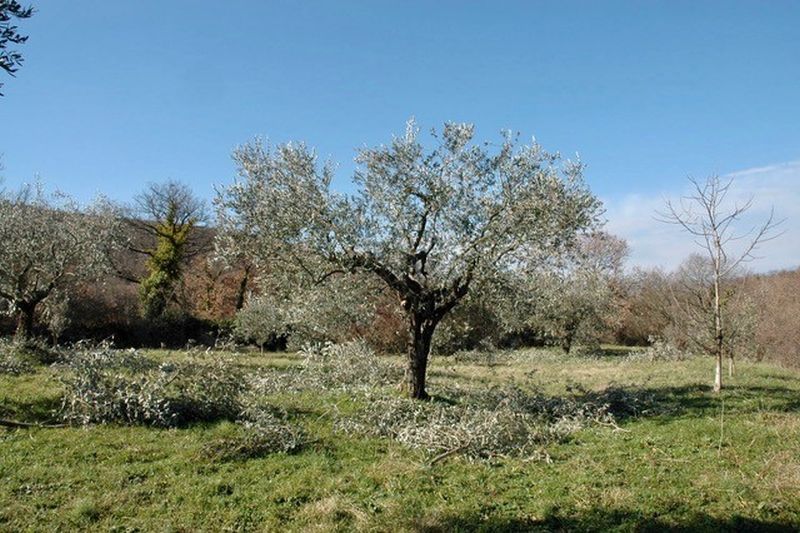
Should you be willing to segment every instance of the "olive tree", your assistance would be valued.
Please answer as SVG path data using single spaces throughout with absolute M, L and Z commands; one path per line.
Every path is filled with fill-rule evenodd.
M 121 241 L 117 219 L 113 211 L 102 201 L 87 209 L 81 209 L 73 200 L 62 194 L 47 194 L 41 185 L 26 185 L 16 192 L 0 191 L 0 295 L 6 302 L 6 310 L 17 317 L 17 338 L 25 339 L 31 336 L 38 306 L 78 282 L 94 279 L 105 271 L 108 255 Z
M 290 348 L 300 348 L 309 343 L 328 342 L 343 343 L 358 337 L 364 337 L 374 322 L 378 311 L 379 296 L 383 288 L 374 280 L 362 275 L 332 276 L 323 284 L 314 286 L 298 283 L 288 287 L 279 283 L 280 277 L 264 275 L 260 279 L 263 295 L 251 296 L 244 307 L 237 313 L 234 325 L 236 333 L 245 339 L 252 339 L 260 346 L 272 339 L 284 339 Z
M 359 150 L 353 181 L 357 192 L 345 196 L 330 189 L 335 170 L 331 163 L 320 165 L 315 152 L 303 144 L 285 144 L 273 148 L 257 140 L 234 151 L 240 178 L 217 196 L 221 235 L 217 245 L 224 254 L 245 248 L 262 268 L 289 273 L 287 279 L 305 278 L 311 284 L 323 283 L 333 276 L 363 272 L 378 279 L 393 292 L 407 319 L 409 334 L 406 378 L 407 392 L 412 398 L 427 399 L 425 380 L 432 338 L 438 324 L 474 287 L 509 269 L 536 260 L 571 244 L 578 233 L 594 224 L 601 206 L 582 180 L 582 164 L 562 160 L 559 155 L 546 152 L 535 142 L 523 146 L 509 132 L 495 145 L 475 142 L 473 125 L 446 123 L 440 132 L 432 132 L 431 148 L 425 146 L 412 120 L 403 135 L 393 138 L 390 144 Z
M 547 281 L 541 284 L 548 292 L 543 300 L 542 313 L 550 335 L 557 339 L 563 350 L 568 354 L 576 341 L 596 347 L 603 335 L 611 330 L 620 308 L 620 289 L 623 264 L 628 252 L 627 242 L 607 233 L 599 232 L 582 238 L 573 253 L 569 254 L 560 267 L 544 274 Z
M 624 240 L 604 232 L 594 232 L 580 237 L 574 247 L 540 265 L 535 265 L 532 271 L 513 272 L 504 280 L 505 286 L 495 295 L 500 322 L 508 334 L 530 336 L 555 343 L 568 354 L 576 343 L 596 346 L 603 334 L 608 333 L 619 313 L 622 270 L 628 247 Z

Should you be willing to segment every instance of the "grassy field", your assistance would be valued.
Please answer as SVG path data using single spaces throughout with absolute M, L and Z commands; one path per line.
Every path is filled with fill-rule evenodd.
M 430 466 L 430 456 L 387 439 L 348 436 L 333 430 L 331 407 L 346 408 L 353 400 L 343 393 L 311 392 L 281 395 L 275 399 L 314 440 L 297 454 L 280 453 L 247 460 L 214 461 L 204 451 L 207 444 L 236 432 L 229 420 L 177 429 L 112 426 L 75 427 L 52 429 L 0 429 L 0 530 L 205 531 L 405 531 L 696 530 L 779 531 L 800 529 L 800 374 L 764 364 L 739 362 L 737 373 L 720 396 L 710 392 L 711 359 L 663 363 L 627 361 L 618 354 L 595 359 L 565 358 L 547 351 L 532 351 L 511 362 L 492 365 L 456 364 L 446 358 L 433 359 L 430 390 L 435 395 L 441 385 L 527 383 L 550 395 L 563 395 L 576 384 L 593 391 L 614 384 L 655 399 L 658 410 L 618 421 L 619 428 L 600 426 L 583 429 L 567 441 L 547 447 L 551 462 L 512 459 L 473 463 L 455 455 Z M 46 421 L 59 404 L 60 392 L 49 367 L 42 367 L 34 374 L 0 377 L 0 417 Z M 289 355 L 238 356 L 246 366 L 291 366 L 298 361 Z M 153 357 L 180 358 L 183 354 L 159 352 Z

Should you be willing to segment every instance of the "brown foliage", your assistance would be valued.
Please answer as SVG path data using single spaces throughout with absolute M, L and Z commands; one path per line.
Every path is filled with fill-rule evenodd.
M 758 319 L 755 334 L 758 354 L 767 359 L 787 366 L 800 367 L 800 269 L 783 271 L 766 275 L 752 276 L 745 287 L 755 300 Z

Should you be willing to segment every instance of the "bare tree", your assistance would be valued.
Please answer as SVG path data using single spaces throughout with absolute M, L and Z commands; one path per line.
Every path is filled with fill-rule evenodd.
M 659 213 L 659 219 L 664 222 L 678 225 L 691 235 L 710 262 L 710 272 L 706 275 L 695 276 L 698 282 L 708 287 L 710 296 L 703 306 L 713 326 L 713 342 L 710 347 L 700 346 L 709 350 L 716 359 L 714 391 L 719 392 L 722 387 L 722 366 L 725 353 L 726 337 L 730 333 L 724 312 L 723 298 L 725 287 L 732 275 L 744 264 L 754 259 L 754 253 L 759 245 L 777 236 L 774 230 L 782 222 L 775 220 L 773 210 L 764 223 L 741 233 L 736 226 L 741 223 L 744 215 L 752 206 L 753 198 L 730 207 L 726 206 L 726 198 L 734 180 L 723 181 L 716 175 L 708 178 L 703 182 L 690 178 L 693 189 L 693 194 L 681 198 L 677 204 L 667 200 L 665 213 Z
M 664 331 L 664 338 L 677 347 L 682 348 L 690 347 L 699 348 L 706 353 L 716 353 L 716 334 L 715 325 L 710 312 L 714 303 L 713 262 L 705 255 L 695 253 L 686 258 L 676 270 L 670 275 L 666 293 L 666 301 L 662 302 L 668 318 L 668 325 Z M 724 322 L 724 354 L 728 357 L 729 377 L 733 376 L 735 356 L 743 353 L 754 354 L 753 345 L 756 319 L 753 299 L 742 289 L 746 278 L 746 272 L 741 268 L 730 274 L 726 283 L 721 284 L 720 307 Z
M 505 270 L 547 255 L 573 242 L 578 233 L 595 224 L 600 204 L 583 183 L 581 164 L 560 161 L 559 155 L 547 153 L 537 143 L 520 147 L 509 133 L 493 151 L 490 145 L 473 143 L 473 125 L 447 123 L 440 134 L 434 134 L 435 147 L 428 151 L 419 139 L 417 126 L 410 122 L 404 135 L 394 138 L 390 145 L 360 151 L 355 179 L 358 193 L 350 197 L 331 192 L 332 165 L 319 168 L 315 154 L 303 144 L 286 144 L 273 150 L 256 141 L 235 151 L 241 179 L 217 197 L 222 234 L 217 248 L 225 254 L 245 249 L 258 265 L 291 281 L 304 277 L 315 284 L 352 273 L 364 273 L 384 283 L 395 294 L 408 322 L 409 339 L 406 379 L 408 395 L 418 399 L 426 399 L 425 379 L 431 343 L 437 325 L 469 293 L 471 288 Z

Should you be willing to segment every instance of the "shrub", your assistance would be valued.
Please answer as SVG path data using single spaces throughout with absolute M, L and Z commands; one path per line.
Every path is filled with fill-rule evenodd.
M 690 353 L 675 346 L 673 343 L 657 338 L 649 337 L 650 345 L 646 349 L 631 352 L 627 357 L 628 360 L 637 361 L 647 361 L 651 362 L 660 361 L 678 361 L 685 360 L 691 357 Z

